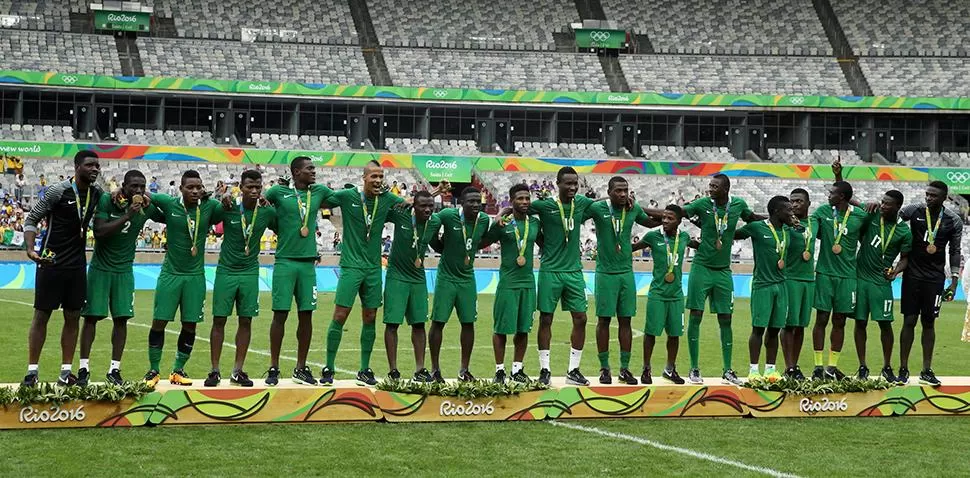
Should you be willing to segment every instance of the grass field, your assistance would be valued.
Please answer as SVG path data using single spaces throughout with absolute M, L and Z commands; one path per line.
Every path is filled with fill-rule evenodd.
M 888 468 L 897 476 L 970 476 L 970 462 L 953 449 L 952 438 L 966 433 L 970 424 L 965 418 L 903 418 L 884 419 L 658 420 L 610 420 L 519 423 L 388 425 L 384 424 L 210 426 L 120 430 L 59 430 L 2 432 L 8 474 L 101 475 L 101 467 L 84 470 L 74 466 L 78 457 L 97 457 L 119 470 L 194 476 L 260 475 L 333 475 L 347 469 L 368 476 L 408 473 L 424 475 L 642 475 L 646 470 L 657 474 L 693 476 L 729 473 L 741 476 L 855 476 L 872 473 L 873 467 Z M 6 329 L 0 340 L 0 382 L 19 382 L 25 370 L 27 333 L 31 314 L 32 291 L 1 291 L 0 298 Z M 945 304 L 939 324 L 935 368 L 939 375 L 970 375 L 966 359 L 969 345 L 959 342 L 964 303 Z M 153 294 L 139 291 L 123 369 L 129 379 L 139 378 L 147 366 L 146 342 Z M 471 370 L 483 379 L 493 372 L 490 342 L 492 296 L 480 296 L 480 319 Z M 262 315 L 254 324 L 254 336 L 247 367 L 253 377 L 263 374 L 267 365 L 269 296 L 263 296 Z M 747 338 L 750 328 L 748 301 L 738 300 L 734 331 L 735 367 L 743 376 L 747 367 Z M 709 316 L 702 331 L 701 367 L 709 377 L 721 370 L 716 322 Z M 332 310 L 332 296 L 321 294 L 310 360 L 318 374 L 325 347 L 324 335 Z M 356 371 L 359 359 L 359 315 L 355 312 L 346 329 L 337 368 Z M 568 356 L 568 316 L 561 314 L 554 325 L 552 355 L 554 374 L 563 374 Z M 59 316 L 52 319 L 41 367 L 42 379 L 53 380 L 59 365 Z M 208 323 L 203 323 L 187 372 L 200 380 L 208 370 Z M 455 377 L 458 359 L 458 328 L 454 323 L 446 329 L 442 363 L 447 377 Z M 103 323 L 91 359 L 96 379 L 103 374 L 108 365 L 110 325 Z M 591 321 L 588 328 L 583 370 L 593 382 L 598 369 Z M 406 329 L 402 329 L 399 366 L 406 374 L 414 368 Z M 857 367 L 850 327 L 840 366 L 848 372 Z M 372 366 L 380 376 L 387 372 L 380 326 Z M 289 358 L 295 355 L 295 319 L 289 325 L 283 354 Z M 537 374 L 537 360 L 533 335 L 526 361 L 527 372 Z M 869 348 L 870 367 L 878 370 L 879 341 L 871 336 Z M 166 343 L 165 368 L 174 360 L 175 325 Z M 639 333 L 634 340 L 632 370 L 641 369 Z M 804 369 L 811 365 L 811 343 L 807 341 L 801 360 Z M 687 374 L 686 344 L 682 344 L 679 369 Z M 619 366 L 615 334 L 611 350 L 614 369 Z M 231 361 L 232 348 L 226 347 L 223 358 L 224 369 Z M 660 345 L 653 361 L 657 368 L 664 352 Z M 283 359 L 284 375 L 294 361 Z M 226 335 L 231 338 L 235 328 L 231 320 Z M 919 357 L 918 339 L 912 357 Z M 642 328 L 642 316 L 634 324 Z

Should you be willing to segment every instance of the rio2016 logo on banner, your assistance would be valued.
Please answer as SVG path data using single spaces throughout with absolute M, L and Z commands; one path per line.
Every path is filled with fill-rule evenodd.
M 948 185 L 951 193 L 962 194 L 970 194 L 970 169 L 944 168 L 929 168 L 928 173 L 929 179 L 942 181 Z

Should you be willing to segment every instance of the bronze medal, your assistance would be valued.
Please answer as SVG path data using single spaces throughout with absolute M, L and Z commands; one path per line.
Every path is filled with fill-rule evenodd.
M 810 252 L 809 251 L 805 251 L 802 253 L 802 257 L 803 261 L 807 261 L 811 260 L 812 256 Z
M 832 246 L 832 250 L 833 254 L 838 255 L 842 252 L 842 247 L 840 244 L 836 244 Z
M 464 263 L 466 266 L 470 264 L 471 261 L 469 256 L 466 255 L 465 260 L 464 258 Z
M 137 195 L 132 198 L 132 203 L 138 205 L 143 204 L 144 198 L 142 195 Z
M 618 243 L 615 248 L 615 249 L 618 254 L 621 253 L 621 247 Z
M 520 255 L 520 256 L 517 257 L 516 262 L 519 267 L 523 267 L 526 263 L 526 261 L 525 257 Z
M 198 251 L 197 247 L 193 245 L 190 250 L 190 252 L 193 257 L 197 256 Z
M 783 259 L 779 259 L 777 265 L 779 270 L 783 270 L 785 266 L 785 262 Z
M 722 243 L 720 239 L 718 237 L 715 242 L 715 247 L 717 250 L 721 250 L 722 248 Z
M 421 258 L 416 258 L 414 262 L 414 267 L 416 268 L 420 268 L 423 266 L 423 262 Z
M 928 244 L 926 250 L 928 254 L 934 254 L 937 252 L 937 248 L 935 244 Z
M 249 248 L 248 244 L 247 244 L 244 249 L 245 255 L 248 256 L 250 252 L 250 248 Z
M 674 280 L 675 276 L 673 272 L 667 272 L 664 277 L 664 281 L 668 283 L 672 283 Z
M 309 229 L 307 226 L 303 226 L 300 230 L 300 233 L 302 237 L 308 237 L 309 233 Z

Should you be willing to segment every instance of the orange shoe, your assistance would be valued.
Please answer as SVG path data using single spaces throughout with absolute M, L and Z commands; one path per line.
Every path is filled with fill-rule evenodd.
M 172 385 L 191 386 L 193 382 L 189 379 L 184 371 L 180 369 L 180 370 L 173 371 L 170 375 L 169 380 Z

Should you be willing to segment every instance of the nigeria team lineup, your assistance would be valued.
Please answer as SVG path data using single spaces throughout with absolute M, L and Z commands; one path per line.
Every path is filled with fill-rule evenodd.
M 960 273 L 962 221 L 944 205 L 949 190 L 944 182 L 929 182 L 923 198 L 907 198 L 891 189 L 880 198 L 856 198 L 837 161 L 832 167 L 835 178 L 825 198 L 813 197 L 802 187 L 769 199 L 765 214 L 751 210 L 743 199 L 731 194 L 731 178 L 720 174 L 711 177 L 707 195 L 684 205 L 649 208 L 632 201 L 628 181 L 621 176 L 610 178 L 607 197 L 596 200 L 578 194 L 580 176 L 571 166 L 558 169 L 554 197 L 534 198 L 525 184 L 514 184 L 508 192 L 511 205 L 493 219 L 483 212 L 482 192 L 470 185 L 460 191 L 458 206 L 435 212 L 435 196 L 451 188 L 446 182 L 406 200 L 385 190 L 384 169 L 375 161 L 365 166 L 359 187 L 332 190 L 315 182 L 315 166 L 309 157 L 296 157 L 289 165 L 291 181 L 264 189 L 260 171 L 247 169 L 240 177 L 241 197 L 209 196 L 198 171 L 183 171 L 178 197 L 147 192 L 144 173 L 128 170 L 118 191 L 103 191 L 96 183 L 101 168 L 96 152 L 82 151 L 75 156 L 73 177 L 52 186 L 30 211 L 23 230 L 27 257 L 37 265 L 33 317 L 28 338 L 28 367 L 22 385 L 34 387 L 40 382 L 39 361 L 53 310 L 63 309 L 59 385 L 86 385 L 93 379 L 89 357 L 99 321 L 110 317 L 112 358 L 104 376 L 107 383 L 122 384 L 121 361 L 127 341 L 127 321 L 134 316 L 134 262 L 137 236 L 148 220 L 166 224 L 167 248 L 156 288 L 148 342 L 149 368 L 142 380 L 156 386 L 165 370 L 172 385 L 193 385 L 184 370 L 195 346 L 197 324 L 212 316 L 210 371 L 203 385 L 216 386 L 223 382 L 220 364 L 226 321 L 235 313 L 238 323 L 230 385 L 254 386 L 245 369 L 253 318 L 259 315 L 259 239 L 268 227 L 280 237 L 272 270 L 272 316 L 266 386 L 278 386 L 285 326 L 295 303 L 297 347 L 292 383 L 332 386 L 344 329 L 358 298 L 361 310 L 358 385 L 373 386 L 379 382 L 370 362 L 377 336 L 377 314 L 381 308 L 389 381 L 403 378 L 397 364 L 399 328 L 408 323 L 416 368 L 403 377 L 420 382 L 473 381 L 471 358 L 478 315 L 475 261 L 477 250 L 498 243 L 502 253 L 492 316 L 493 382 L 551 382 L 550 354 L 555 309 L 569 312 L 572 328 L 565 384 L 582 386 L 590 383 L 580 368 L 590 313 L 595 316 L 595 342 L 602 384 L 705 383 L 699 364 L 699 340 L 705 309 L 716 316 L 706 326 L 719 328 L 723 368 L 712 375 L 731 385 L 744 383 L 734 368 L 732 328 L 750 324 L 748 377 L 843 380 L 847 374 L 837 367 L 850 321 L 860 365 L 851 376 L 870 377 L 866 348 L 870 321 L 877 323 L 881 352 L 878 375 L 895 384 L 910 382 L 910 352 L 918 330 L 922 347 L 917 380 L 925 385 L 941 385 L 932 368 L 936 321 L 942 303 L 953 299 Z M 317 305 L 316 264 L 319 259 L 315 239 L 320 209 L 341 209 L 344 235 L 333 313 L 325 330 L 326 364 L 317 376 L 307 365 Z M 754 256 L 750 317 L 734 317 L 733 242 L 751 240 Z M 595 271 L 595 310 L 590 312 L 580 252 L 580 225 L 593 222 L 598 249 Z M 224 228 L 210 310 L 206 310 L 205 245 L 207 230 L 221 222 Z M 632 254 L 649 248 L 654 263 L 645 311 L 638 311 Z M 440 363 L 446 324 L 457 317 L 460 364 Z M 163 368 L 166 327 L 179 318 L 179 329 L 172 366 Z M 644 320 L 641 364 L 632 371 L 634 320 Z M 441 254 L 433 291 L 428 288 L 424 262 L 429 249 Z M 810 377 L 803 373 L 798 362 L 808 328 L 814 357 Z M 393 223 L 393 241 L 383 278 L 380 230 Z M 897 350 L 892 282 L 903 277 Z M 609 352 L 613 319 L 618 327 L 619 365 L 615 380 Z M 689 362 L 685 379 L 677 369 L 680 340 L 686 331 Z M 527 372 L 522 364 L 532 339 L 537 346 L 539 369 Z M 88 265 L 84 240 L 88 228 L 92 228 L 96 243 Z M 653 363 L 657 337 L 666 336 L 666 357 Z M 685 219 L 699 226 L 701 236 L 694 238 L 680 227 Z M 512 336 L 512 367 L 505 371 L 508 336 Z M 650 229 L 637 243 L 632 242 L 635 227 Z M 695 249 L 689 271 L 684 270 L 687 248 Z M 72 368 L 78 341 L 80 365 L 76 376 Z M 45 223 L 41 248 L 33 246 Z M 533 268 L 537 246 L 540 250 L 538 273 Z

